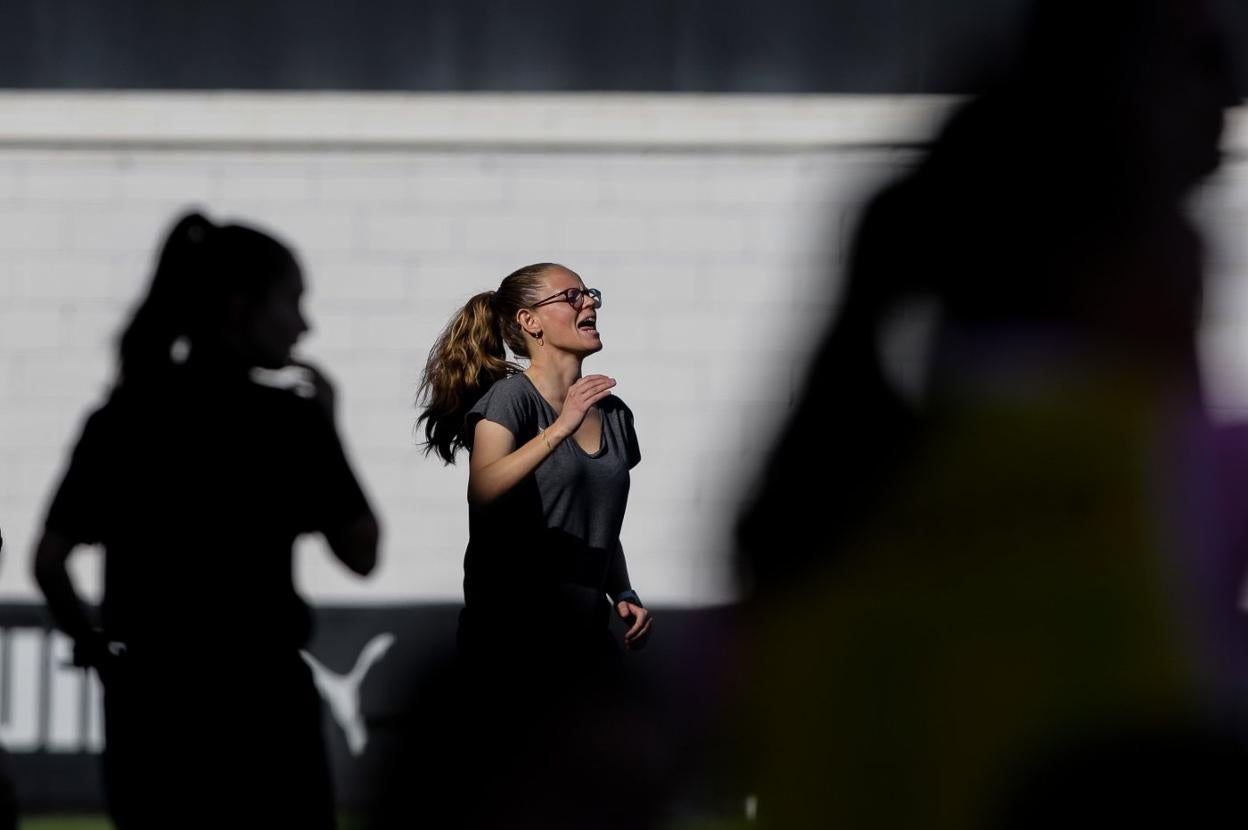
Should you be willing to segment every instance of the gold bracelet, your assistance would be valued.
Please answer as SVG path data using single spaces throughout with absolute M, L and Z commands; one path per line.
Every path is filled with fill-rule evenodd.
M 541 436 L 548 450 L 549 451 L 553 452 L 553 448 L 550 443 L 548 438 L 546 435 L 546 429 L 548 428 L 543 428 L 540 433 Z

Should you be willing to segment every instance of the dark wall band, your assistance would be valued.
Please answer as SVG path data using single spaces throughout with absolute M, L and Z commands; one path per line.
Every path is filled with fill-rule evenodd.
M 287 90 L 777 92 L 946 94 L 966 92 L 977 69 L 1008 53 L 1026 0 L 633 0 L 379 0 L 362 5 L 333 0 L 256 0 L 249 2 L 133 0 L 9 0 L 0 32 L 0 87 L 36 89 L 218 89 Z M 1226 0 L 1213 0 L 1229 7 L 1237 53 L 1248 51 L 1245 11 Z

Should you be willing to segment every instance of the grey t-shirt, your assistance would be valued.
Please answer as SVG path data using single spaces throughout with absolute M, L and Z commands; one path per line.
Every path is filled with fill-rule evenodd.
M 614 596 L 631 589 L 618 545 L 630 484 L 629 470 L 641 460 L 631 410 L 614 394 L 595 404 L 603 420 L 600 450 L 590 455 L 572 437 L 560 443 L 535 471 L 503 497 L 488 505 L 470 508 L 470 541 L 465 563 L 465 600 L 470 607 L 477 600 L 515 598 L 515 590 L 544 590 L 578 585 L 602 598 L 606 593 Z M 554 422 L 558 415 L 523 372 L 495 383 L 468 413 L 468 436 L 482 418 L 499 424 L 513 433 L 520 447 Z

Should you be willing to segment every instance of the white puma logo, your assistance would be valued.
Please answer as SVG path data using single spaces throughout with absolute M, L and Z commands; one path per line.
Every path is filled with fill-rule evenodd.
M 395 639 L 391 633 L 383 633 L 375 637 L 365 645 L 355 665 L 347 675 L 340 675 L 327 668 L 306 651 L 300 653 L 312 670 L 315 683 L 335 720 L 343 730 L 349 750 L 353 756 L 360 756 L 364 751 L 368 740 L 366 727 L 360 709 L 359 688 L 368 670 L 388 651 Z

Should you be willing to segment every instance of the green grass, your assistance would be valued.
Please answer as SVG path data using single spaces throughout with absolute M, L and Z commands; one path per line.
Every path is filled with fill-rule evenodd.
M 103 816 L 94 815 L 72 816 L 47 815 L 23 818 L 19 822 L 19 830 L 113 830 L 111 823 Z M 705 820 L 683 823 L 677 826 L 674 830 L 744 830 L 750 826 L 743 821 L 721 820 Z M 344 816 L 339 820 L 339 830 L 352 830 L 360 825 L 351 818 Z
M 112 824 L 103 816 L 58 816 L 50 815 L 24 818 L 19 821 L 19 830 L 112 830 Z

